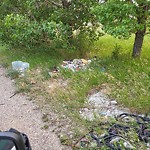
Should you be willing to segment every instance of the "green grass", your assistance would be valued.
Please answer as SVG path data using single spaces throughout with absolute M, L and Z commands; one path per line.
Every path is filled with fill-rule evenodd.
M 0 48 L 1 49 L 1 53 L 0 55 L 2 56 L 1 61 L 3 63 L 8 63 L 10 65 L 12 61 L 14 61 L 19 60 L 24 61 L 29 63 L 31 68 L 35 68 L 39 66 L 45 66 L 45 67 L 49 66 L 49 68 L 55 66 L 63 60 L 63 59 L 60 55 L 60 54 L 53 50 L 53 49 L 41 47 L 37 47 L 39 48 L 29 49 L 23 49 L 19 48 L 17 49 L 11 49 L 5 50 L 4 48 Z
M 149 52 L 150 48 L 148 47 L 150 39 L 150 37 L 146 36 L 144 41 L 141 58 L 139 59 L 133 59 L 131 58 L 131 54 L 132 50 L 134 37 L 132 37 L 128 40 L 118 40 L 112 37 L 108 36 L 101 38 L 100 41 L 96 43 L 96 48 L 100 48 L 97 53 L 97 54 L 102 60 L 101 62 L 106 68 L 107 73 L 111 74 L 114 78 L 114 80 L 110 79 L 109 83 L 111 83 L 112 87 L 112 96 L 117 99 L 118 102 L 123 105 L 128 107 L 132 110 L 141 113 L 141 112 L 146 113 L 150 113 L 150 54 Z M 120 46 L 119 58 L 117 59 L 111 58 L 113 50 L 114 52 L 114 47 L 116 43 Z M 102 46 L 102 51 L 101 49 Z
M 93 61 L 90 67 L 90 70 L 75 72 L 75 73 L 61 69 L 61 73 L 55 78 L 62 78 L 65 82 L 65 80 L 69 80 L 69 85 L 64 88 L 58 88 L 53 94 L 53 98 L 49 98 L 47 103 L 51 103 L 55 98 L 54 105 L 56 100 L 61 106 L 61 103 L 69 110 L 73 113 L 86 105 L 84 103 L 85 99 L 92 89 L 96 89 L 103 84 L 107 84 L 111 87 L 111 92 L 110 97 L 114 98 L 121 104 L 131 109 L 131 111 L 142 113 L 150 113 L 150 52 L 149 44 L 150 38 L 149 36 L 146 37 L 144 42 L 142 51 L 142 55 L 140 59 L 132 59 L 131 56 L 134 38 L 133 36 L 128 40 L 122 40 L 116 39 L 110 36 L 102 36 L 100 40 L 93 45 L 90 52 L 89 51 L 84 55 L 87 57 L 92 58 L 93 56 L 97 56 L 97 60 Z M 18 60 L 25 61 L 30 63 L 30 70 L 34 70 L 38 68 L 42 69 L 41 74 L 39 77 L 44 76 L 46 77 L 42 79 L 42 83 L 44 79 L 51 79 L 48 75 L 48 71 L 55 66 L 59 66 L 63 60 L 76 58 L 80 58 L 80 51 L 58 50 L 42 46 L 37 48 L 31 49 L 7 49 L 3 47 L 0 47 L 1 64 L 6 67 L 11 65 L 11 62 Z M 34 77 L 39 81 L 38 75 L 34 74 Z M 105 66 L 105 71 L 103 72 L 100 70 Z
M 112 53 L 115 45 L 117 44 L 117 45 L 121 46 L 121 50 L 120 53 L 128 56 L 128 58 L 131 58 L 132 51 L 134 40 L 134 36 L 130 37 L 130 39 L 126 40 L 122 39 L 118 39 L 114 38 L 111 36 L 108 35 L 106 36 L 101 37 L 99 41 L 95 43 L 95 47 L 92 50 L 90 55 L 92 55 L 93 56 L 97 54 L 98 56 L 103 57 L 111 56 Z M 150 36 L 148 35 L 147 35 L 144 40 L 144 43 L 143 44 L 141 57 L 142 59 L 145 58 L 149 59 L 150 54 L 149 53 L 149 44 L 148 44 L 150 40 Z

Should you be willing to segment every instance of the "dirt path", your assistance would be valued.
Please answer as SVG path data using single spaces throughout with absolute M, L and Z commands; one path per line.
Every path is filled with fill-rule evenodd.
M 7 130 L 10 128 L 14 128 L 18 130 L 27 134 L 30 140 L 31 144 L 33 150 L 60 150 L 64 149 L 61 144 L 57 136 L 48 129 L 47 130 L 41 129 L 44 125 L 44 124 L 41 119 L 42 115 L 42 114 L 36 105 L 32 102 L 27 100 L 25 95 L 21 94 L 17 94 L 12 97 L 11 97 L 15 92 L 15 88 L 11 80 L 10 79 L 5 77 L 5 71 L 0 65 L 0 123 L 0 130 L 3 131 Z

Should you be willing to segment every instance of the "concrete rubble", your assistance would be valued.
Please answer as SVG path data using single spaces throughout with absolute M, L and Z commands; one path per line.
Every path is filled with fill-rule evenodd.
M 88 98 L 87 102 L 91 107 L 91 105 L 93 106 L 92 109 L 84 108 L 80 110 L 80 114 L 84 119 L 93 120 L 95 117 L 96 116 L 114 117 L 120 114 L 125 112 L 129 112 L 130 111 L 126 108 L 125 110 L 125 108 L 121 108 L 121 107 L 117 105 L 117 101 L 109 99 L 107 96 L 100 92 L 96 93 L 92 95 Z

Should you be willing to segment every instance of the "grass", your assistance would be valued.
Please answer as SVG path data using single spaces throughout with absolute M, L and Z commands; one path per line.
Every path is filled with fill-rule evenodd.
M 99 50 L 98 54 L 102 59 L 102 63 L 106 68 L 107 73 L 111 74 L 114 78 L 113 80 L 110 79 L 109 83 L 111 83 L 112 87 L 112 96 L 117 99 L 119 103 L 130 108 L 132 110 L 141 113 L 141 112 L 146 113 L 150 113 L 150 82 L 150 55 L 148 46 L 148 42 L 150 39 L 150 37 L 146 37 L 144 43 L 142 53 L 142 55 L 140 59 L 133 59 L 129 56 L 131 56 L 133 41 L 134 38 L 132 37 L 128 40 L 117 40 L 111 37 L 107 36 L 102 39 L 98 42 L 96 46 L 99 47 L 104 43 L 106 44 L 108 40 L 109 41 L 108 50 L 105 54 L 105 59 L 104 59 L 102 54 L 103 54 L 107 47 L 107 45 L 103 45 L 103 46 L 102 50 Z M 116 59 L 111 57 L 112 52 L 114 51 L 114 47 L 116 43 L 120 46 L 119 58 Z M 99 52 L 102 51 L 102 53 Z
M 139 59 L 132 59 L 131 56 L 134 36 L 127 40 L 119 40 L 107 35 L 100 38 L 95 44 L 90 47 L 91 51 L 85 52 L 85 58 L 89 58 L 93 60 L 88 70 L 83 71 L 73 72 L 68 70 L 60 69 L 59 74 L 51 78 L 48 73 L 56 66 L 59 66 L 63 60 L 68 60 L 76 58 L 80 58 L 84 56 L 83 53 L 81 57 L 81 51 L 62 50 L 58 49 L 53 49 L 49 47 L 40 47 L 33 49 L 8 49 L 4 47 L 0 46 L 0 62 L 4 67 L 11 68 L 11 62 L 14 61 L 19 60 L 28 62 L 30 65 L 30 70 L 24 78 L 18 78 L 16 82 L 21 92 L 29 92 L 32 97 L 36 98 L 38 94 L 42 98 L 37 101 L 40 106 L 48 105 L 53 107 L 55 111 L 66 115 L 72 118 L 76 122 L 78 122 L 78 126 L 83 125 L 88 128 L 91 123 L 85 120 L 81 120 L 79 113 L 80 108 L 89 107 L 85 102 L 85 100 L 89 94 L 99 91 L 104 85 L 110 88 L 112 92 L 108 92 L 110 97 L 117 100 L 117 102 L 125 107 L 128 107 L 132 112 L 141 113 L 146 114 L 144 113 L 150 114 L 150 50 L 149 45 L 150 37 L 146 36 L 144 41 L 141 58 Z M 9 73 L 15 77 L 16 79 L 16 73 Z M 50 85 L 55 85 L 52 90 L 49 87 Z M 77 137 L 79 137 L 79 133 L 76 133 Z M 68 140 L 63 139 L 64 143 Z M 92 57 L 96 56 L 96 60 Z M 42 97 L 45 99 L 43 102 Z
M 45 66 L 45 69 L 48 65 L 49 67 L 49 68 L 54 66 L 61 62 L 63 59 L 57 52 L 52 49 L 51 48 L 48 52 L 46 47 L 40 47 L 30 50 L 32 49 L 20 49 L 22 48 L 16 49 L 10 49 L 6 51 L 4 48 L 1 48 L 1 54 L 2 58 L 1 60 L 2 62 L 10 65 L 12 61 L 20 60 L 22 61 L 29 62 L 30 64 L 31 69 L 40 66 Z
M 145 113 L 149 113 L 150 107 L 150 56 L 148 44 L 150 37 L 146 36 L 143 46 L 142 55 L 140 59 L 132 59 L 131 56 L 132 48 L 134 37 L 132 37 L 128 40 L 122 40 L 116 39 L 110 36 L 104 36 L 90 49 L 92 50 L 85 55 L 92 59 L 93 56 L 97 56 L 97 60 L 92 62 L 90 70 L 82 71 L 74 73 L 66 70 L 62 70 L 60 75 L 55 78 L 62 78 L 65 80 L 69 80 L 69 86 L 67 86 L 67 91 L 69 90 L 71 92 L 66 92 L 66 90 L 61 90 L 61 88 L 57 90 L 56 95 L 53 92 L 53 95 L 57 97 L 57 99 L 62 99 L 68 100 L 66 104 L 73 109 L 79 108 L 84 105 L 84 101 L 87 95 L 91 89 L 94 89 L 105 83 L 111 86 L 111 97 L 115 98 L 120 103 L 134 111 L 139 112 Z M 6 67 L 10 66 L 11 62 L 18 60 L 25 61 L 30 63 L 30 69 L 41 68 L 41 73 L 44 79 L 49 79 L 48 71 L 50 71 L 54 67 L 60 65 L 63 60 L 76 58 L 79 54 L 75 51 L 61 50 L 57 50 L 46 47 L 41 47 L 33 49 L 19 49 L 7 50 L 3 47 L 0 48 L 1 64 Z M 105 68 L 105 73 L 100 72 L 102 68 Z

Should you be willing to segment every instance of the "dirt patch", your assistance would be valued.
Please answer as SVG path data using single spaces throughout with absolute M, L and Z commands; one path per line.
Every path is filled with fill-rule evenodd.
M 51 93 L 59 89 L 63 89 L 63 88 L 67 87 L 68 83 L 68 80 L 64 81 L 63 79 L 52 79 L 54 78 L 51 79 L 45 83 L 44 82 L 45 86 L 45 89 L 47 89 L 47 92 L 50 93 Z
M 14 128 L 22 132 L 26 133 L 29 137 L 31 144 L 33 150 L 40 150 L 38 149 L 45 150 L 56 150 L 69 149 L 69 148 L 62 146 L 59 139 L 56 134 L 53 131 L 52 133 L 53 127 L 51 126 L 46 130 L 42 128 L 46 125 L 45 124 L 42 120 L 42 116 L 43 114 L 42 112 L 36 104 L 32 101 L 26 100 L 29 98 L 25 96 L 27 95 L 17 93 L 17 94 L 13 95 L 16 91 L 15 87 L 13 83 L 10 79 L 5 77 L 5 71 L 1 66 L 0 69 L 0 98 L 1 96 L 0 103 L 0 120 L 1 118 L 0 130 L 5 131 L 9 129 L 10 128 Z M 50 115 L 53 116 L 53 115 L 54 114 Z

